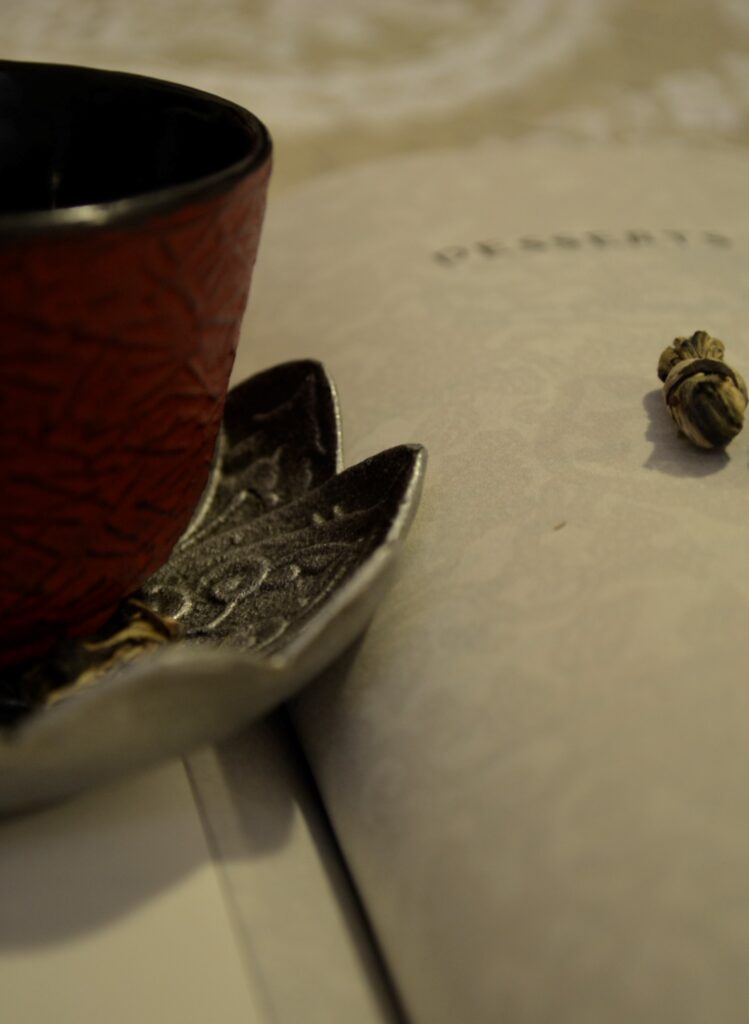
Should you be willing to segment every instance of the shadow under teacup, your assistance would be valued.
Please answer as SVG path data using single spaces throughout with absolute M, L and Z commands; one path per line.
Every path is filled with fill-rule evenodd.
M 207 480 L 257 249 L 271 164 L 271 141 L 265 128 L 252 114 L 227 101 L 189 88 L 132 75 L 73 67 L 0 61 L 0 666 L 45 653 L 65 638 L 96 630 L 120 602 L 164 562 L 189 521 Z

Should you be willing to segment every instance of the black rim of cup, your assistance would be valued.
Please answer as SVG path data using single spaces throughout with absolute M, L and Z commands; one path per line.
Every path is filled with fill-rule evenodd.
M 59 233 L 130 224 L 221 193 L 264 166 L 271 158 L 272 144 L 268 130 L 254 114 L 229 100 L 186 86 L 136 74 L 68 65 L 0 60 L 0 188 L 6 197 L 6 207 L 0 206 L 0 241 L 43 232 Z M 78 177 L 79 183 L 59 206 L 52 203 L 45 192 Z

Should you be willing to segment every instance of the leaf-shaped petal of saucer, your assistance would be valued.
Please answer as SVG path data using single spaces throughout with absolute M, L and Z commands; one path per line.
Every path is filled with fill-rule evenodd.
M 140 596 L 155 611 L 178 620 L 183 638 L 152 650 L 103 674 L 93 685 L 62 690 L 54 701 L 36 708 L 0 738 L 0 811 L 15 811 L 54 800 L 226 735 L 290 697 L 342 652 L 366 625 L 389 582 L 395 559 L 418 504 L 426 455 L 419 445 L 392 448 L 340 473 L 340 423 L 334 391 L 321 365 L 308 360 L 274 367 L 230 391 L 214 472 L 198 511 L 167 564 L 148 582 Z

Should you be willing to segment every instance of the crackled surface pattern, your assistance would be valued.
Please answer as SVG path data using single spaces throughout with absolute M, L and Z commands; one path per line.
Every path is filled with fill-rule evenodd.
M 0 434 L 0 490 L 3 494 L 3 529 L 0 533 L 0 618 L 6 662 L 26 653 L 43 632 L 53 641 L 73 621 L 80 633 L 95 627 L 126 591 L 136 586 L 161 563 L 191 515 L 207 477 L 223 406 L 223 392 L 233 359 L 263 212 L 265 169 L 230 192 L 141 225 L 92 234 L 71 235 L 53 244 L 0 247 L 0 307 L 3 311 L 3 372 L 0 376 L 0 407 L 4 423 L 14 425 Z M 14 441 L 17 436 L 45 441 L 38 449 L 49 453 L 49 466 L 29 470 Z M 85 303 L 71 283 L 80 273 L 86 267 L 89 289 Z M 122 401 L 123 381 L 139 379 L 140 389 L 131 401 Z M 86 567 L 61 555 L 68 550 L 87 551 Z M 71 385 L 70 352 L 76 349 L 78 376 Z M 48 627 L 39 629 L 40 608 Z

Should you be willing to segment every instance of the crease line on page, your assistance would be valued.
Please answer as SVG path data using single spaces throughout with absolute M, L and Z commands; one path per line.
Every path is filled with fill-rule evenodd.
M 238 910 L 221 856 L 219 846 L 214 835 L 201 793 L 192 769 L 187 758 L 181 758 L 182 762 L 208 848 L 212 863 L 217 875 L 222 900 L 230 927 L 243 954 L 241 958 L 245 980 L 249 996 L 256 1005 L 261 1001 L 261 1010 L 269 1024 L 281 1024 L 275 1010 L 272 997 L 259 963 L 253 942 Z
M 305 792 L 299 806 L 318 854 L 362 970 L 383 1016 L 383 1024 L 410 1024 L 401 999 L 363 900 L 339 842 L 310 764 L 286 705 L 271 715 L 280 731 Z M 273 998 L 259 962 L 250 931 L 245 924 L 234 894 L 199 786 L 189 762 L 185 757 L 183 764 L 212 860 L 218 876 L 220 890 L 230 925 L 242 950 L 248 988 L 256 1000 L 259 992 L 269 1024 L 283 1024 L 276 1011 Z
M 316 820 L 307 822 L 312 838 L 318 847 L 325 843 L 328 849 L 320 852 L 321 860 L 356 948 L 362 966 L 385 1017 L 394 1024 L 410 1024 L 403 1002 L 361 893 L 337 835 L 313 770 L 286 704 L 277 711 L 276 716 L 289 743 L 290 751 L 305 782 L 308 797 Z M 302 806 L 302 812 L 307 815 L 307 809 Z M 332 877 L 334 870 L 338 877 Z

